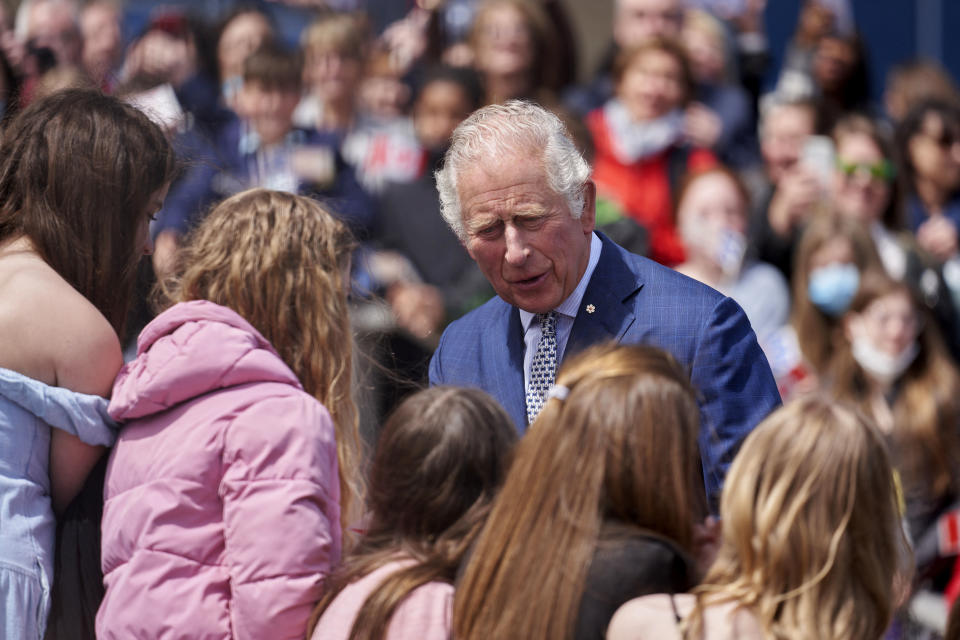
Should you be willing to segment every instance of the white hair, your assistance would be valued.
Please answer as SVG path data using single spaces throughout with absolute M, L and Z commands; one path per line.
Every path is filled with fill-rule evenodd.
M 21 42 L 26 42 L 33 34 L 29 33 L 31 12 L 37 7 L 46 4 L 50 4 L 57 8 L 60 12 L 67 11 L 70 13 L 71 20 L 79 35 L 79 30 L 80 8 L 77 0 L 22 0 L 17 9 L 14 24 L 14 33 Z
M 589 178 L 591 169 L 576 147 L 561 120 L 554 114 L 534 103 L 518 100 L 511 100 L 505 103 L 487 106 L 476 111 L 456 128 L 442 166 L 435 174 L 443 218 L 458 237 L 465 242 L 467 238 L 463 222 L 457 182 L 458 176 L 464 168 L 484 160 L 494 160 L 508 154 L 520 153 L 529 157 L 540 151 L 547 183 L 554 192 L 566 199 L 572 218 L 580 218 L 584 205 L 584 186 Z

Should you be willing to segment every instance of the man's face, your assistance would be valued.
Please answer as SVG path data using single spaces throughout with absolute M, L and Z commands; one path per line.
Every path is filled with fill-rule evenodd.
M 579 219 L 572 218 L 567 201 L 548 186 L 540 158 L 528 153 L 517 153 L 498 158 L 496 162 L 479 162 L 457 177 L 463 220 L 466 231 L 465 247 L 500 297 L 508 303 L 533 313 L 547 312 L 563 302 L 575 289 L 586 268 L 589 258 L 590 237 L 594 227 L 594 189 L 591 181 L 585 187 L 584 209 Z
M 814 115 L 811 109 L 805 106 L 791 105 L 775 106 L 767 118 L 762 133 L 761 148 L 767 173 L 771 182 L 777 184 L 785 172 L 796 164 L 799 158 L 804 144 L 809 136 L 814 133 Z
M 683 20 L 683 8 L 681 0 L 617 0 L 613 27 L 615 43 L 622 49 L 634 47 L 656 38 L 678 39 L 680 34 Z
M 82 42 L 79 30 L 68 11 L 49 2 L 42 2 L 32 6 L 28 16 L 27 32 L 28 40 L 32 41 L 37 48 L 50 48 L 55 55 L 57 63 L 63 65 L 75 65 L 81 63 L 81 54 Z

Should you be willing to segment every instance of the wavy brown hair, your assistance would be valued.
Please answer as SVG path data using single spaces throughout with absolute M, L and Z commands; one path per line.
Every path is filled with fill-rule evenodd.
M 454 636 L 460 640 L 499 638 L 571 638 L 589 569 L 604 519 L 631 524 L 669 538 L 689 553 L 693 547 L 693 523 L 706 516 L 706 502 L 698 449 L 699 411 L 689 377 L 669 353 L 649 346 L 607 344 L 589 348 L 563 365 L 556 382 L 570 391 L 565 400 L 550 399 L 521 441 L 503 489 L 480 536 L 454 599 Z
M 809 278 L 812 256 L 830 241 L 839 238 L 846 239 L 852 248 L 853 262 L 861 273 L 868 269 L 883 269 L 871 236 L 857 221 L 829 212 L 822 212 L 815 216 L 802 233 L 795 256 L 792 278 L 792 312 L 791 322 L 796 332 L 799 345 L 803 355 L 812 366 L 816 375 L 821 375 L 829 369 L 840 326 L 839 318 L 833 318 L 819 310 L 810 300 L 808 294 Z
M 361 514 L 363 495 L 363 455 L 351 385 L 353 341 L 347 303 L 350 258 L 354 243 L 347 227 L 311 198 L 265 189 L 251 189 L 226 199 L 192 232 L 181 253 L 182 275 L 162 286 L 169 304 L 194 300 L 208 300 L 236 311 L 266 338 L 298 378 L 306 391 L 322 403 L 331 414 L 336 430 L 341 498 L 341 527 L 346 541 L 351 539 L 349 525 L 356 524 Z
M 773 413 L 748 436 L 728 473 L 721 501 L 722 539 L 716 560 L 695 593 L 699 596 L 693 612 L 684 620 L 685 637 L 702 637 L 703 608 L 729 601 L 751 612 L 768 639 L 816 638 L 826 640 L 879 639 L 890 623 L 899 579 L 909 574 L 912 557 L 901 525 L 893 471 L 883 436 L 859 411 L 812 394 L 790 403 Z
M 172 180 L 175 164 L 174 152 L 161 130 L 139 111 L 98 91 L 74 89 L 57 92 L 30 105 L 4 130 L 0 160 L 0 241 L 19 236 L 27 237 L 41 258 L 104 315 L 121 337 L 135 281 L 137 264 L 144 248 L 136 243 L 152 212 L 148 210 L 152 195 Z
M 433 387 L 409 397 L 389 416 L 379 439 L 371 471 L 370 490 L 371 523 L 368 531 L 349 558 L 328 580 L 328 589 L 311 621 L 310 634 L 323 612 L 346 586 L 398 557 L 413 559 L 413 563 L 388 576 L 367 598 L 357 614 L 349 640 L 379 640 L 385 637 L 393 612 L 414 589 L 433 581 L 453 582 L 462 559 L 475 540 L 506 473 L 510 453 L 518 437 L 512 421 L 496 401 L 480 390 Z
M 908 285 L 891 279 L 884 272 L 873 271 L 864 274 L 857 294 L 851 304 L 848 314 L 860 314 L 876 300 L 891 294 L 903 294 L 910 299 L 918 316 L 920 330 L 918 334 L 919 354 L 898 381 L 896 394 L 892 403 L 894 453 L 908 492 L 919 489 L 940 499 L 960 489 L 960 434 L 956 433 L 960 420 L 960 374 L 949 356 L 935 321 L 917 300 Z M 853 357 L 850 340 L 844 336 L 837 342 L 832 389 L 837 397 L 857 405 L 869 416 L 872 412 L 872 388 L 867 375 Z

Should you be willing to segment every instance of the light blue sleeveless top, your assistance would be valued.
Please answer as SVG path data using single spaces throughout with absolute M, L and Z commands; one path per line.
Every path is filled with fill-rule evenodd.
M 97 396 L 76 393 L 63 388 L 53 387 L 10 370 L 0 368 L 0 638 L 42 639 L 50 603 L 50 586 L 52 582 L 56 525 L 50 498 L 49 459 L 51 428 L 59 428 L 92 445 L 112 445 L 116 426 L 107 414 L 107 400 Z

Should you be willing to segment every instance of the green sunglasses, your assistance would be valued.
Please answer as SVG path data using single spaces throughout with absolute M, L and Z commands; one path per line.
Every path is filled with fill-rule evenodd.
M 847 162 L 837 159 L 837 167 L 843 175 L 849 178 L 856 174 L 866 172 L 873 179 L 879 179 L 887 182 L 892 181 L 896 174 L 895 168 L 889 160 L 885 160 L 872 164 Z

